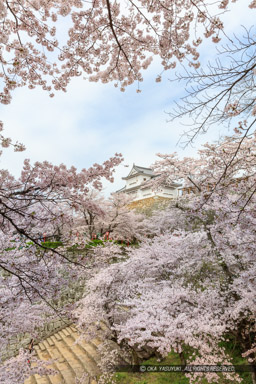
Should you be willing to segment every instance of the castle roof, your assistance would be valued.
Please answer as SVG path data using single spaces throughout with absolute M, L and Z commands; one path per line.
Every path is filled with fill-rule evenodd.
M 134 164 L 128 176 L 121 178 L 124 180 L 130 179 L 130 178 L 134 177 L 134 176 L 139 174 L 146 175 L 151 177 L 155 177 L 156 176 L 151 168 L 149 168 L 138 166 Z

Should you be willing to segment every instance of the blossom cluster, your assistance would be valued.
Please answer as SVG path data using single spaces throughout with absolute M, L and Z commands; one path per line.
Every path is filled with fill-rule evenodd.
M 143 81 L 142 71 L 147 69 L 156 54 L 161 58 L 163 69 L 167 70 L 175 67 L 177 61 L 189 60 L 189 66 L 199 67 L 199 54 L 197 48 L 203 37 L 212 37 L 213 42 L 218 43 L 224 26 L 211 5 L 201 1 L 179 0 L 151 1 L 147 0 L 127 1 L 125 8 L 122 2 L 111 2 L 107 0 L 98 0 L 90 3 L 79 0 L 58 0 L 52 1 L 36 0 L 32 1 L 20 0 L 16 2 L 6 0 L 0 3 L 0 21 L 3 21 L 0 33 L 0 60 L 3 70 L 0 74 L 4 84 L 0 94 L 0 103 L 10 104 L 12 91 L 18 87 L 27 86 L 31 89 L 39 86 L 53 97 L 56 90 L 65 90 L 71 78 L 84 74 L 90 81 L 115 82 L 123 91 L 130 83 Z M 219 9 L 227 9 L 229 1 L 218 0 Z M 190 39 L 194 29 L 202 30 L 201 36 L 197 33 L 192 44 Z M 63 26 L 68 25 L 68 39 L 63 41 Z M 254 1 L 249 7 L 254 8 Z M 63 17 L 68 21 L 63 23 Z

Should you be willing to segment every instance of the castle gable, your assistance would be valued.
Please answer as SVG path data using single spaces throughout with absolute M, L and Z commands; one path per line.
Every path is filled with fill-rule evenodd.
M 178 188 L 181 184 L 174 183 L 170 186 L 166 186 L 164 185 L 160 187 L 157 191 L 151 185 L 150 180 L 160 175 L 155 174 L 151 168 L 142 167 L 134 164 L 132 168 L 127 176 L 122 178 L 122 179 L 126 181 L 126 185 L 120 190 L 116 193 L 124 192 L 130 195 L 134 201 L 150 198 L 155 198 L 160 197 L 170 199 L 176 198 L 178 194 Z

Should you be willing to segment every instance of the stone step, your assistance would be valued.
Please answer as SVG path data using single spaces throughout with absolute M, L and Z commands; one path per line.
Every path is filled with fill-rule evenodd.
M 37 384 L 51 384 L 51 383 L 48 377 L 46 376 L 41 376 L 37 374 L 34 375 L 34 376 Z
M 105 339 L 106 332 L 110 331 L 109 327 L 104 322 L 100 322 L 98 327 L 97 334 L 90 339 L 83 338 L 77 328 L 73 324 L 57 332 L 53 335 L 47 338 L 34 347 L 35 354 L 42 361 L 54 360 L 49 367 L 57 371 L 57 375 L 47 375 L 41 376 L 37 374 L 27 379 L 23 384 L 76 384 L 76 377 L 81 378 L 85 372 L 89 375 L 82 384 L 97 384 L 97 378 L 100 374 L 99 361 L 100 363 L 100 354 L 98 349 Z M 108 344 L 111 350 L 116 349 L 119 353 L 120 347 L 113 341 L 109 340 Z
M 55 363 L 58 370 L 62 374 L 64 383 L 76 384 L 75 383 L 75 372 L 72 368 L 69 363 L 70 362 L 66 360 L 66 355 L 64 351 L 64 354 L 60 353 L 59 349 L 55 346 L 52 340 L 46 339 L 43 343 L 43 344 L 47 350 L 51 358 L 52 359 L 56 359 Z
M 37 383 L 35 377 L 34 376 L 30 376 L 29 378 L 24 381 L 24 384 L 36 384 Z
M 97 361 L 99 360 L 99 352 L 97 352 L 97 350 L 92 348 L 89 344 L 84 344 L 82 340 L 80 340 L 76 343 L 77 336 L 76 338 L 75 335 L 68 334 L 64 340 L 68 343 L 71 348 L 74 348 L 75 351 L 77 351 L 77 354 L 82 356 L 82 358 L 86 356 L 88 357 L 87 361 L 91 364 L 88 365 L 89 370 L 87 371 L 92 375 L 90 376 L 98 375 L 100 372 L 97 365 Z
M 98 344 L 96 345 L 91 342 L 87 342 L 86 340 L 81 337 L 80 339 L 79 337 L 78 345 L 82 347 L 88 353 L 92 359 L 96 364 L 97 365 L 98 360 L 99 356 L 99 352 L 97 350 L 97 345 L 98 345 L 103 342 L 98 339 Z M 77 333 L 71 332 L 73 331 L 67 328 L 65 331 L 68 332 L 70 338 L 71 337 L 73 341 L 74 342 L 75 342 L 79 336 Z
M 107 324 L 103 321 L 100 321 L 99 324 L 100 328 L 104 331 L 111 332 L 111 330 Z
M 83 374 L 85 372 L 89 373 L 89 376 L 94 375 L 95 371 L 91 369 L 91 362 L 87 357 L 82 355 L 80 349 L 75 346 L 73 346 L 73 342 L 69 343 L 66 338 L 64 341 L 59 341 L 59 349 L 60 347 L 64 356 L 65 356 L 66 360 L 68 360 L 70 365 L 73 369 L 75 373 L 80 378 Z
M 78 352 L 76 348 L 71 348 L 69 344 L 67 343 L 66 338 L 61 340 L 57 340 L 57 339 L 54 335 L 51 337 L 56 346 L 58 350 L 69 363 L 71 366 L 74 372 L 82 373 L 84 370 L 84 365 L 77 353 Z
M 104 335 L 101 335 L 101 328 L 99 328 L 98 335 L 99 336 L 90 337 L 90 341 L 89 342 L 93 347 L 97 349 L 100 344 L 102 344 L 103 340 L 105 339 Z M 73 326 L 72 327 L 68 327 L 70 328 L 74 331 L 73 332 L 76 336 L 77 339 L 80 335 L 80 334 L 77 329 Z
M 41 360 L 45 361 L 50 360 L 54 360 L 49 367 L 57 371 L 57 375 L 47 375 L 41 376 L 37 374 L 32 376 L 25 381 L 24 384 L 75 384 L 77 376 L 79 378 L 86 372 L 88 375 L 83 384 L 97 384 L 97 376 L 100 375 L 100 370 L 97 364 L 99 361 L 99 353 L 97 349 L 98 345 L 102 343 L 101 339 L 97 337 L 89 342 L 79 338 L 80 334 L 75 326 L 69 326 L 47 338 L 34 347 L 35 355 Z
M 43 349 L 39 346 L 35 346 L 35 349 L 37 353 L 38 358 L 41 360 L 51 360 L 51 357 L 49 353 L 43 345 L 42 344 Z M 60 372 L 58 374 L 54 375 L 49 375 L 48 377 L 50 381 L 51 384 L 58 384 L 62 382 L 63 381 L 63 377 Z M 58 369 L 55 363 L 53 363 L 48 367 L 57 371 L 58 371 Z

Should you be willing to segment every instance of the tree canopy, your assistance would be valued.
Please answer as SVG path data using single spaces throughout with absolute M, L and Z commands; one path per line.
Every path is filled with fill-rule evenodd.
M 20 0 L 15 1 L 3 0 L 0 7 L 1 32 L 0 36 L 1 52 L 0 58 L 1 66 L 2 89 L 0 94 L 2 103 L 7 104 L 11 99 L 11 94 L 14 89 L 25 85 L 31 88 L 38 86 L 47 91 L 52 97 L 55 90 L 65 90 L 71 78 L 84 74 L 92 81 L 113 82 L 122 90 L 135 81 L 139 83 L 142 79 L 142 70 L 148 68 L 154 56 L 160 56 L 164 70 L 174 68 L 177 62 L 184 62 L 195 69 L 200 66 L 198 48 L 204 38 L 211 38 L 214 43 L 218 43 L 225 32 L 225 27 L 221 20 L 221 12 L 229 8 L 230 0 L 219 0 L 215 2 L 198 0 L 129 0 L 125 1 L 95 0 L 90 1 L 74 0 L 70 1 Z M 255 1 L 248 1 L 248 5 L 251 9 L 256 7 Z

